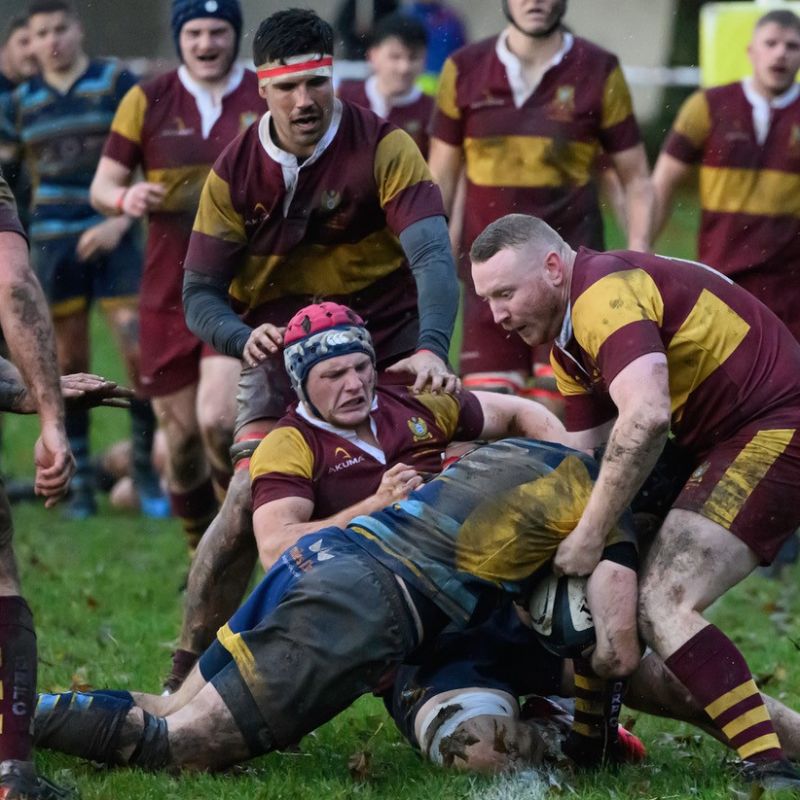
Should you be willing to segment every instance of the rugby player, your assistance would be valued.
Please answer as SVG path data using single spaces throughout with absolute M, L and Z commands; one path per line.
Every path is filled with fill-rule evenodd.
M 18 15 L 13 17 L 6 23 L 2 45 L 0 49 L 0 93 L 4 94 L 11 91 L 21 82 L 35 75 L 38 70 L 38 65 L 33 50 L 31 36 L 26 15 Z
M 172 31 L 182 66 L 130 89 L 118 107 L 91 188 L 91 201 L 103 214 L 148 218 L 148 237 L 140 300 L 141 379 L 144 392 L 151 398 L 168 447 L 167 478 L 172 511 L 181 521 L 192 551 L 217 510 L 217 497 L 222 497 L 231 475 L 229 451 L 235 415 L 235 391 L 240 369 L 239 360 L 220 354 L 194 336 L 186 326 L 181 299 L 184 259 L 203 183 L 220 152 L 264 111 L 255 74 L 236 63 L 243 21 L 238 0 L 172 0 Z M 145 179 L 133 181 L 134 173 L 141 167 Z
M 404 12 L 397 12 L 381 18 L 371 35 L 367 58 L 373 73 L 365 81 L 345 80 L 340 83 L 337 92 L 339 98 L 371 109 L 374 113 L 406 131 L 415 141 L 424 157 L 428 154 L 428 128 L 434 105 L 432 98 L 421 90 L 417 83 L 425 68 L 428 39 L 426 28 L 422 22 Z
M 575 446 L 589 449 L 607 440 L 599 476 L 577 525 L 559 546 L 553 564 L 564 574 L 587 575 L 594 570 L 608 534 L 661 453 L 670 433 L 696 467 L 657 532 L 643 568 L 639 601 L 639 625 L 642 636 L 689 691 L 741 757 L 744 772 L 755 781 L 800 787 L 800 776 L 787 760 L 767 709 L 742 654 L 724 634 L 701 616 L 707 607 L 760 564 L 769 564 L 782 544 L 800 524 L 800 506 L 786 492 L 800 481 L 800 346 L 782 323 L 751 295 L 706 265 L 627 251 L 604 253 L 581 248 L 576 253 L 547 223 L 526 215 L 509 215 L 494 222 L 476 239 L 471 251 L 476 292 L 487 301 L 496 323 L 533 346 L 555 339 L 551 359 L 566 406 L 566 428 L 575 434 Z M 636 580 L 623 589 L 635 599 Z
M 41 74 L 23 82 L 13 93 L 0 123 L 3 161 L 23 156 L 35 184 L 30 217 L 31 258 L 51 307 L 61 372 L 86 372 L 89 358 L 88 305 L 97 299 L 116 337 L 133 386 L 138 386 L 138 320 L 136 303 L 141 271 L 141 255 L 129 217 L 104 221 L 89 205 L 89 186 L 109 125 L 119 101 L 136 80 L 115 61 L 89 59 L 83 49 L 83 28 L 69 0 L 34 0 L 28 7 L 29 28 Z M 67 514 L 77 519 L 96 513 L 89 449 L 89 413 L 84 407 L 67 412 L 66 426 L 77 467 Z M 155 423 L 149 402 L 135 398 L 131 404 L 133 446 L 142 453 L 136 482 L 142 492 L 157 482 L 150 467 L 149 456 Z
M 53 331 L 43 293 L 29 265 L 25 235 L 16 215 L 13 197 L 7 184 L 0 177 L 0 324 L 16 363 L 24 376 L 24 384 L 12 364 L 0 359 L 0 410 L 21 413 L 39 413 L 40 435 L 34 447 L 36 493 L 44 497 L 47 508 L 53 506 L 67 491 L 74 465 L 65 430 L 62 391 L 91 405 L 88 396 L 100 396 L 99 403 L 119 395 L 115 385 L 91 375 L 70 376 L 59 384 Z M 12 544 L 13 532 L 10 509 L 4 490 L 0 483 L 0 799 L 29 798 L 52 800 L 68 796 L 61 789 L 37 776 L 32 758 L 30 726 L 34 707 L 37 662 L 36 639 L 31 611 L 21 594 L 20 581 Z
M 497 329 L 485 304 L 475 294 L 469 272 L 469 249 L 476 236 L 499 215 L 516 211 L 537 214 L 549 222 L 574 246 L 603 247 L 603 226 L 593 173 L 597 154 L 604 150 L 619 177 L 625 196 L 629 248 L 648 250 L 652 199 L 646 156 L 632 108 L 629 91 L 616 56 L 563 29 L 567 0 L 502 0 L 508 25 L 499 35 L 468 45 L 450 56 L 443 67 L 431 129 L 429 167 L 441 189 L 446 211 L 451 213 L 462 172 L 467 182 L 460 240 L 460 274 L 464 287 L 464 328 L 459 366 L 467 387 L 519 393 L 531 374 L 533 357 L 528 346 Z M 536 356 L 536 362 L 547 362 L 546 352 Z
M 699 198 L 702 211 L 698 242 L 699 259 L 718 267 L 772 309 L 796 337 L 800 340 L 800 315 L 796 296 L 800 269 L 800 159 L 800 128 L 800 89 L 795 82 L 800 64 L 800 18 L 790 10 L 776 9 L 758 19 L 748 51 L 753 75 L 741 81 L 696 92 L 683 105 L 658 158 L 652 177 L 657 201 L 656 234 L 669 216 L 675 192 L 699 163 L 700 167 Z M 797 537 L 789 538 L 773 566 L 773 574 L 780 572 L 780 565 L 797 559 Z
M 185 263 L 184 304 L 188 327 L 217 350 L 246 361 L 240 381 L 233 457 L 236 471 L 221 511 L 206 533 L 222 549 L 224 538 L 252 536 L 247 462 L 258 442 L 291 403 L 292 393 L 276 344 L 266 333 L 266 324 L 284 326 L 295 311 L 315 298 L 341 299 L 366 320 L 375 344 L 378 368 L 413 373 L 415 392 L 429 384 L 434 391 L 454 389 L 458 381 L 445 363 L 459 295 L 440 195 L 412 138 L 366 109 L 334 98 L 331 78 L 333 41 L 332 29 L 313 12 L 295 9 L 276 13 L 262 23 L 253 42 L 261 93 L 270 110 L 220 157 L 205 183 Z

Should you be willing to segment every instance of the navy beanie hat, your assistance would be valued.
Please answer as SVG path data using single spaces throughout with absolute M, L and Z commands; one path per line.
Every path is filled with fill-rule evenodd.
M 234 51 L 238 54 L 239 44 L 243 22 L 240 4 L 238 0 L 173 0 L 172 4 L 171 23 L 173 37 L 179 58 L 181 57 L 179 42 L 180 31 L 187 22 L 197 18 L 215 18 L 224 20 L 231 24 L 235 32 L 236 45 Z

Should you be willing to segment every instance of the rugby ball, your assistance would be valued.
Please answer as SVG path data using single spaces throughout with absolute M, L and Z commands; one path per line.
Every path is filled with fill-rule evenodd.
M 528 605 L 532 629 L 545 648 L 555 654 L 564 658 L 586 656 L 595 648 L 595 631 L 586 596 L 587 577 L 565 576 L 558 577 L 551 573 L 547 573 L 534 585 Z

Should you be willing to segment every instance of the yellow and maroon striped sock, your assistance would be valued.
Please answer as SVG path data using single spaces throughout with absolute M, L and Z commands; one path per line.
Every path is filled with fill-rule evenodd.
M 775 761 L 785 758 L 769 714 L 744 658 L 732 642 L 715 626 L 709 624 L 684 644 L 665 661 L 666 665 L 687 688 L 705 710 L 713 722 L 723 733 L 742 759 L 753 761 Z

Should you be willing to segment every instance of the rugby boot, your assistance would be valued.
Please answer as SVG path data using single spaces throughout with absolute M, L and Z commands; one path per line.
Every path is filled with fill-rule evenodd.
M 739 774 L 744 781 L 767 790 L 778 790 L 789 789 L 800 793 L 800 773 L 788 759 L 767 761 L 743 761 L 739 768 Z
M 71 789 L 61 787 L 37 774 L 33 762 L 11 759 L 0 762 L 0 800 L 74 800 L 78 795 Z

